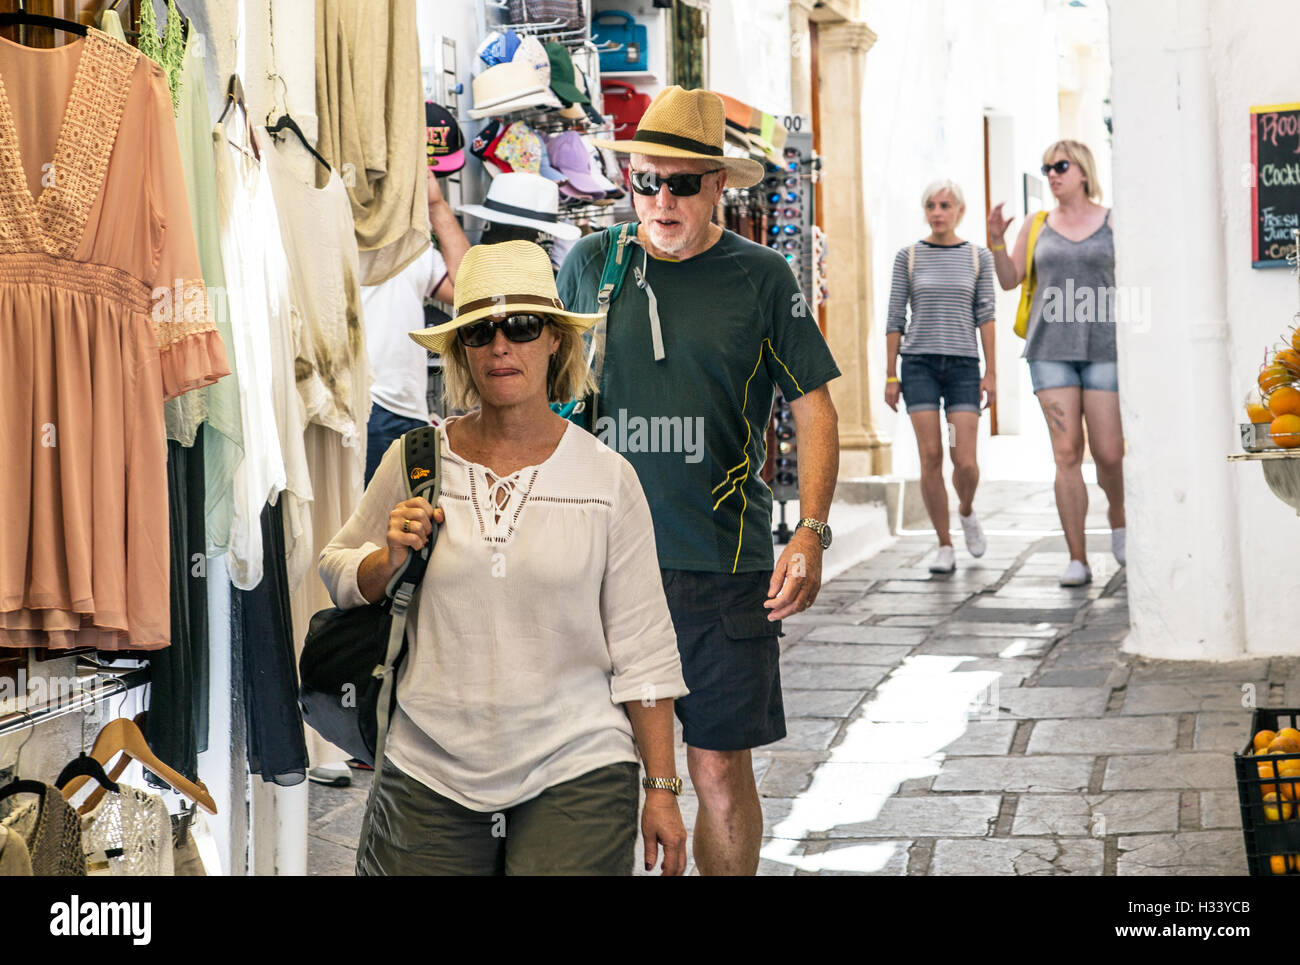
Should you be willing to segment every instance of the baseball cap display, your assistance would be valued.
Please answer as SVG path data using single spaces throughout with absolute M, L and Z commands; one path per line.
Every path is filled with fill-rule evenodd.
M 510 62 L 513 58 L 520 42 L 518 34 L 512 29 L 507 29 L 504 34 L 498 31 L 491 31 L 480 45 L 477 51 L 476 66 L 482 68 Z
M 559 238 L 572 240 L 582 236 L 577 226 L 559 220 L 559 194 L 556 183 L 538 175 L 524 172 L 510 172 L 496 177 L 489 186 L 487 197 L 481 205 L 462 205 L 456 210 L 491 222 L 531 227 Z
M 493 119 L 479 131 L 470 144 L 469 152 L 485 163 L 489 158 L 489 154 L 504 134 L 506 126 L 498 119 Z M 488 168 L 490 175 L 495 172 Z
M 590 103 L 590 98 L 576 86 L 575 68 L 569 51 L 562 43 L 550 42 L 544 45 L 549 61 L 551 91 L 567 106 Z
M 474 78 L 472 83 L 474 106 L 468 113 L 474 119 L 506 114 L 515 111 L 539 108 L 559 108 L 561 103 L 550 90 L 550 60 L 537 37 L 527 36 L 522 39 L 511 61 L 490 67 Z
M 426 142 L 427 162 L 430 169 L 440 174 L 450 174 L 460 170 L 464 165 L 464 137 L 456 121 L 446 109 L 433 102 L 426 102 Z
M 566 131 L 551 138 L 547 145 L 548 154 L 552 166 L 564 176 L 565 182 L 560 185 L 560 190 L 570 196 L 590 198 L 603 198 L 608 193 L 617 190 L 617 186 L 592 170 L 592 160 L 582 136 L 575 131 Z
M 485 160 L 493 163 L 503 172 L 513 171 L 540 174 L 540 165 L 543 149 L 540 137 L 521 121 L 516 121 L 508 126 L 486 155 Z

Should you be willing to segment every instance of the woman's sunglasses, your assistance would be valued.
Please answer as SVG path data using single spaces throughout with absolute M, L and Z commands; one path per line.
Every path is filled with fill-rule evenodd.
M 1054 172 L 1059 175 L 1064 174 L 1070 167 L 1072 163 L 1068 160 L 1061 160 L 1051 164 L 1043 164 L 1041 167 L 1041 174 L 1046 177 L 1049 173 Z
M 543 327 L 551 319 L 537 314 L 515 314 L 499 320 L 487 320 L 463 326 L 456 330 L 458 339 L 463 346 L 476 348 L 488 345 L 494 340 L 496 331 L 499 327 L 509 341 L 517 343 L 529 342 L 537 339 L 540 335 Z
M 677 197 L 694 196 L 700 192 L 702 179 L 704 175 L 724 170 L 724 168 L 715 168 L 704 172 L 694 173 L 679 173 L 663 177 L 648 171 L 630 171 L 630 179 L 633 190 L 642 196 L 653 196 L 659 193 L 661 186 L 667 185 L 670 194 Z

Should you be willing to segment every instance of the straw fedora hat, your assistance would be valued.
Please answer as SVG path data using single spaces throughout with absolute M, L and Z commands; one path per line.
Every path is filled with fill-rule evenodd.
M 727 170 L 727 187 L 752 187 L 764 178 L 764 165 L 749 158 L 736 158 L 723 155 L 727 113 L 718 94 L 702 89 L 688 90 L 675 85 L 663 89 L 656 96 L 642 118 L 632 139 L 616 141 L 596 140 L 595 145 L 617 151 L 658 157 L 693 158 L 715 161 Z
M 525 240 L 472 246 L 464 256 L 455 279 L 455 315 L 450 321 L 430 328 L 409 332 L 410 337 L 425 349 L 442 355 L 448 351 L 456 329 L 491 316 L 497 317 L 524 312 L 564 319 L 584 330 L 596 324 L 602 316 L 598 314 L 583 314 L 567 311 L 559 297 L 549 257 L 540 246 Z

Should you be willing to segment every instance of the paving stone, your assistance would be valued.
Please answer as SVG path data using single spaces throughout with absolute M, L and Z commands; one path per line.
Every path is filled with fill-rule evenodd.
M 803 626 L 816 627 L 827 625 L 843 626 L 856 624 L 860 621 L 858 617 L 852 614 L 819 612 L 815 607 L 811 610 L 795 614 L 782 620 L 782 628 Z
M 920 643 L 927 636 L 924 630 L 904 628 L 855 625 L 851 626 L 824 626 L 816 628 L 808 637 L 808 641 L 865 644 L 905 645 L 910 647 Z
M 796 719 L 786 721 L 787 737 L 769 746 L 775 751 L 790 750 L 822 750 L 828 748 L 840 726 L 842 721 L 834 720 Z
M 1216 680 L 1234 682 L 1265 680 L 1269 675 L 1268 658 L 1257 658 L 1243 661 L 1215 662 L 1164 660 L 1156 661 L 1139 658 L 1133 663 L 1131 670 L 1132 683 L 1193 681 L 1198 682 Z
M 825 643 L 804 641 L 782 653 L 782 666 L 791 663 L 865 664 L 891 668 L 899 663 L 913 648 L 908 646 L 869 645 L 849 643 Z
M 1041 638 L 1010 638 L 963 635 L 943 635 L 931 638 L 915 650 L 919 654 L 987 657 L 994 658 L 1004 654 L 1019 656 L 1032 656 L 1045 654 L 1051 641 Z
M 836 826 L 827 833 L 831 837 L 899 837 L 986 836 L 990 834 L 1000 808 L 1001 795 L 934 795 L 923 797 L 892 797 L 884 803 L 877 817 L 870 821 Z
M 1017 876 L 1076 875 L 1102 875 L 1104 865 L 1104 849 L 1101 841 L 1086 839 L 1016 838 L 1012 839 L 945 839 L 937 841 L 930 869 L 931 876 L 980 875 Z
M 1102 667 L 1100 668 L 1076 668 L 1047 670 L 1038 675 L 1037 686 L 1058 687 L 1100 687 L 1106 684 L 1112 670 Z
M 886 627 L 932 628 L 945 622 L 947 616 L 937 614 L 935 615 L 920 615 L 904 616 L 892 615 L 876 618 L 871 625 Z
M 1251 713 L 1243 709 L 1238 711 L 1208 712 L 1197 714 L 1194 735 L 1194 749 L 1200 751 L 1211 751 L 1238 752 L 1244 749 L 1251 737 Z
M 1107 763 L 1103 784 L 1104 790 L 1152 789 L 1176 789 L 1199 790 L 1235 787 L 1235 775 L 1231 758 L 1223 754 L 1187 752 L 1129 756 L 1111 756 Z
M 1202 828 L 1207 830 L 1227 828 L 1241 829 L 1242 819 L 1239 795 L 1236 790 L 1225 791 L 1204 791 L 1199 794 L 1201 807 L 1200 818 Z
M 1009 753 L 1016 726 L 1016 721 L 971 721 L 966 724 L 965 732 L 959 737 L 942 748 L 942 753 L 948 757 L 969 756 L 1005 755 Z
M 1119 838 L 1117 872 L 1120 876 L 1178 875 L 1244 876 L 1248 873 L 1241 832 L 1232 830 L 1210 830 L 1124 837 Z
M 845 572 L 865 579 L 880 580 L 902 580 L 931 581 L 935 575 L 929 572 L 927 568 L 902 565 L 895 567 L 873 565 L 866 567 L 855 567 Z
M 810 785 L 813 773 L 819 762 L 816 758 L 793 756 L 789 758 L 773 758 L 760 780 L 756 781 L 761 797 L 792 798 L 806 791 Z
M 1060 627 L 1034 620 L 1016 622 L 972 621 L 961 618 L 955 618 L 944 627 L 947 634 L 954 636 L 1037 637 L 1053 639 L 1060 633 Z
M 991 598 L 989 605 L 983 605 L 978 600 L 967 604 L 956 614 L 956 618 L 968 621 L 1009 622 L 1020 621 L 1040 623 L 1069 624 L 1075 619 L 1076 608 L 1024 608 L 1008 606 L 1009 600 L 995 600 Z
M 1254 683 L 1256 695 L 1269 693 L 1267 682 L 1258 680 L 1242 681 L 1190 681 L 1178 683 L 1147 683 L 1129 684 L 1120 713 L 1128 715 L 1210 711 L 1238 711 L 1248 718 L 1251 712 L 1243 707 L 1243 683 Z
M 1003 688 L 1019 687 L 1040 666 L 1040 661 L 1032 656 L 1011 658 L 983 657 L 966 661 L 955 668 L 955 672 L 991 672 L 999 674 L 998 685 Z
M 1178 831 L 1180 795 L 1177 791 L 1155 791 L 1057 795 L 1024 795 L 1019 798 L 1011 834 L 1031 836 L 1051 835 L 1102 838 L 1108 835 L 1145 832 Z
M 1042 720 L 1035 723 L 1026 752 L 1030 754 L 1049 753 L 1077 753 L 1095 755 L 1128 754 L 1149 751 L 1175 750 L 1178 728 L 1177 717 L 1135 717 L 1094 720 Z
M 933 785 L 934 791 L 985 791 L 1058 792 L 1083 789 L 1087 787 L 1092 767 L 1091 759 L 1077 756 L 1041 756 L 1035 757 L 957 757 L 945 760 Z
M 1000 709 L 1012 718 L 1079 718 L 1100 717 L 1105 710 L 1110 691 L 1106 688 L 1040 687 L 1001 688 L 998 695 Z
M 784 713 L 787 719 L 794 718 L 845 718 L 852 714 L 864 694 L 859 690 L 789 690 L 783 694 Z
M 356 860 L 356 843 L 348 847 L 314 833 L 308 837 L 308 874 L 312 876 L 355 876 Z
M 865 691 L 872 689 L 888 674 L 889 668 L 881 666 L 861 665 L 838 665 L 791 662 L 781 667 L 781 683 L 784 690 L 855 689 Z
M 1069 631 L 1067 635 L 1063 638 L 1063 642 L 1071 645 L 1098 644 L 1104 644 L 1108 643 L 1121 644 L 1129 632 L 1127 627 L 1095 627 L 1090 624 L 1085 624 L 1084 628 Z
M 1104 644 L 1086 648 L 1074 647 L 1067 648 L 1057 643 L 1050 652 L 1047 664 L 1048 668 L 1054 670 L 1077 669 L 1113 669 L 1121 659 L 1117 648 L 1107 648 Z
M 879 582 L 871 592 L 899 593 L 943 599 L 963 599 L 978 591 L 937 581 L 922 582 L 918 581 L 890 581 Z
M 765 854 L 771 853 L 773 866 L 790 868 L 790 874 L 814 874 L 820 876 L 906 876 L 911 841 L 871 842 L 822 839 L 796 842 L 776 842 L 770 847 L 765 844 Z M 795 854 L 783 858 L 778 856 L 788 848 Z M 761 859 L 759 873 L 764 875 L 765 860 Z
M 846 607 L 845 613 L 867 613 L 883 615 L 949 614 L 961 606 L 961 600 L 942 601 L 918 594 L 870 594 Z

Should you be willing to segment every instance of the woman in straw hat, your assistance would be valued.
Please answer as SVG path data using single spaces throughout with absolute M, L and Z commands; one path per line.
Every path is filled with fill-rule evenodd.
M 320 574 L 340 608 L 377 601 L 407 554 L 424 546 L 435 526 L 442 526 L 408 623 L 409 657 L 401 668 L 383 772 L 368 805 L 356 862 L 359 874 L 630 874 L 636 835 L 638 753 L 646 766 L 643 830 L 647 871 L 663 846 L 663 873 L 680 875 L 685 869 L 685 831 L 679 811 L 673 741 L 673 698 L 685 695 L 675 637 L 658 572 L 651 516 L 636 474 L 622 457 L 551 411 L 548 403 L 582 396 L 591 388 L 581 336 L 599 317 L 568 312 L 559 299 L 547 255 L 535 244 L 517 241 L 471 248 L 460 265 L 453 320 L 410 335 L 445 360 L 448 404 L 471 412 L 447 421 L 441 438 L 443 481 L 438 507 L 405 496 L 398 442 L 386 454 L 353 516 L 322 554 Z

